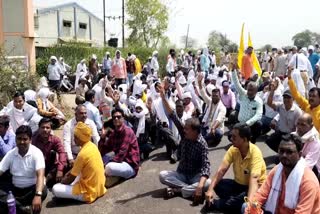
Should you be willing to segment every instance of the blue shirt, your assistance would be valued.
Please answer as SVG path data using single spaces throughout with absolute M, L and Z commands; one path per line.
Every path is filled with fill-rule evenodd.
M 14 132 L 12 130 L 8 130 L 3 138 L 1 136 L 0 139 L 0 159 L 4 157 L 9 151 L 16 147 L 15 136 Z
M 308 57 L 310 58 L 308 58 L 311 64 L 313 71 L 314 73 L 316 69 L 315 70 L 315 66 L 319 60 L 319 55 L 315 53 L 313 53 Z

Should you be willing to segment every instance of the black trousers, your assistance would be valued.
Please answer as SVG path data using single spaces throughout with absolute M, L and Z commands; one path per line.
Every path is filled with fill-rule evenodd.
M 214 201 L 213 208 L 216 210 L 226 213 L 234 214 L 241 213 L 241 209 L 242 205 L 244 202 L 244 197 L 247 196 L 248 188 L 248 186 L 242 185 L 235 182 L 234 180 L 230 179 L 222 179 L 216 186 L 214 189 L 215 193 L 219 196 L 219 199 L 215 199 Z
M 266 139 L 266 143 L 269 147 L 270 148 L 277 153 L 278 153 L 278 148 L 280 143 L 282 139 L 282 136 L 287 134 L 288 133 L 282 132 L 277 130 L 273 133 Z
M 8 183 L 4 186 L 0 187 L 0 213 L 8 213 L 7 204 L 6 199 L 7 201 L 7 196 L 9 191 L 12 191 L 16 201 L 16 205 L 17 213 L 23 213 L 23 209 L 21 209 L 25 206 L 31 206 L 32 204 L 33 199 L 35 195 L 36 189 L 36 185 L 31 186 L 26 188 L 21 188 L 15 187 L 12 183 Z M 42 197 L 41 195 L 42 202 L 46 199 L 47 195 L 47 188 L 45 185 L 44 188 L 42 192 Z
M 175 153 L 177 149 L 179 144 L 178 139 L 174 138 L 172 130 L 168 127 L 161 125 L 163 124 L 158 123 L 157 126 L 157 141 L 156 146 L 164 145 L 163 144 L 163 142 L 166 146 L 166 150 L 168 158 L 170 158 L 172 154 L 174 154 Z

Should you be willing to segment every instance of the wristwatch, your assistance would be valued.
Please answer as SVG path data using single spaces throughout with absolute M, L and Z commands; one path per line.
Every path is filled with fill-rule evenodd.
M 36 191 L 35 195 L 38 196 L 42 196 L 42 191 Z

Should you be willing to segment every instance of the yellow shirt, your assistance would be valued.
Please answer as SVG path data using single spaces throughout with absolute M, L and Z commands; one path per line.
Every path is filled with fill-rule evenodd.
M 262 154 L 259 148 L 255 145 L 251 143 L 249 143 L 249 150 L 245 158 L 243 159 L 240 152 L 238 148 L 231 146 L 227 152 L 224 157 L 224 161 L 230 164 L 233 164 L 233 168 L 235 179 L 236 182 L 242 185 L 249 185 L 250 174 L 251 175 L 258 175 L 259 177 L 258 184 L 260 185 L 265 181 L 266 177 L 266 165 L 263 158 Z
M 311 110 L 310 105 L 307 99 L 304 97 L 298 92 L 293 79 L 289 79 L 288 82 L 289 87 L 292 95 L 296 102 L 303 111 L 310 114 L 312 116 L 313 122 L 314 125 L 319 132 L 320 132 L 320 105 L 312 109 Z
M 94 201 L 99 197 L 103 196 L 106 192 L 105 183 L 104 167 L 100 153 L 96 145 L 91 142 L 87 142 L 89 143 L 84 144 L 79 153 L 74 163 L 71 173 L 74 177 L 80 175 L 80 179 L 73 187 L 72 194 L 76 195 L 83 194 L 83 198 L 86 202 L 90 203 Z

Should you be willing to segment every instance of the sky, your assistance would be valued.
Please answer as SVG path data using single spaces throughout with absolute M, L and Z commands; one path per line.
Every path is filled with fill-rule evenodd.
M 190 24 L 189 37 L 196 39 L 199 46 L 205 46 L 207 42 L 209 33 L 214 30 L 218 31 L 224 34 L 231 40 L 239 44 L 242 23 L 245 23 L 245 41 L 247 41 L 247 32 L 250 31 L 251 36 L 254 46 L 259 47 L 269 43 L 275 47 L 279 47 L 293 44 L 291 38 L 297 33 L 307 29 L 320 33 L 320 17 L 318 10 L 320 7 L 320 0 L 314 0 L 303 1 L 299 0 L 270 0 L 266 1 L 250 0 L 164 0 L 168 3 L 170 16 L 168 29 L 166 33 L 172 43 L 182 46 L 181 41 L 181 37 L 186 35 L 188 26 Z M 44 7 L 71 2 L 76 2 L 102 19 L 103 15 L 103 0 L 33 0 L 35 7 Z M 107 39 L 112 35 L 121 38 L 121 20 L 110 20 L 106 19 Z M 106 0 L 106 16 L 121 16 L 121 0 Z

